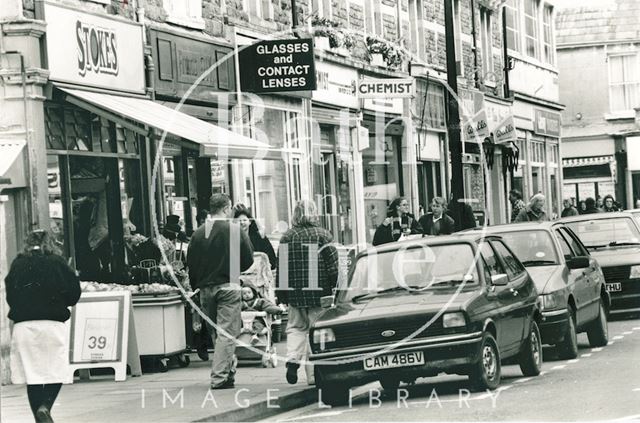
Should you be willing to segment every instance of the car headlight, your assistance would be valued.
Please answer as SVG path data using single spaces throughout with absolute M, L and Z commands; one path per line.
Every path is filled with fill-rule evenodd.
M 546 295 L 541 295 L 542 301 L 542 308 L 545 310 L 551 310 L 556 309 L 560 307 L 561 303 L 558 298 L 555 294 L 544 294 Z
M 640 278 L 640 265 L 635 265 L 630 267 L 630 279 Z
M 322 329 L 318 329 L 313 332 L 313 344 L 319 344 L 322 346 L 327 343 L 335 341 L 335 334 L 331 328 L 326 328 Z
M 466 320 L 464 314 L 461 312 L 455 312 L 451 313 L 447 313 L 443 315 L 443 327 L 446 328 L 461 327 L 466 325 Z

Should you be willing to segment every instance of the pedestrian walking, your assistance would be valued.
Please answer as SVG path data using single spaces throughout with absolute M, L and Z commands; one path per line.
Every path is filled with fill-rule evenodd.
M 387 216 L 382 223 L 376 230 L 372 243 L 374 246 L 397 241 L 403 236 L 414 234 L 422 234 L 422 229 L 419 225 L 418 221 L 413 214 L 409 213 L 409 203 L 405 197 L 397 197 L 392 201 L 387 210 Z
M 601 210 L 604 212 L 616 212 L 620 211 L 613 196 L 609 194 L 610 195 L 606 195 L 603 199 L 603 206 Z
M 509 200 L 511 204 L 512 208 L 511 217 L 511 222 L 515 222 L 518 216 L 522 210 L 526 209 L 526 205 L 522 199 L 522 195 L 520 191 L 516 189 L 512 189 L 509 193 Z
M 211 389 L 226 389 L 234 387 L 235 381 L 234 355 L 235 351 L 235 340 L 239 335 L 242 327 L 241 316 L 242 303 L 239 277 L 241 272 L 247 270 L 253 263 L 253 250 L 248 235 L 240 229 L 239 225 L 231 221 L 233 211 L 229 197 L 224 194 L 214 194 L 210 200 L 209 215 L 205 223 L 194 232 L 188 250 L 187 261 L 190 280 L 193 289 L 200 288 L 200 299 L 203 311 L 216 325 L 212 330 L 212 334 L 215 339 L 211 373 Z
M 261 232 L 249 209 L 245 205 L 238 203 L 234 208 L 234 217 L 240 226 L 248 235 L 253 247 L 254 252 L 264 252 L 268 257 L 271 269 L 275 269 L 277 262 L 277 258 L 272 245 L 268 238 Z
M 51 411 L 63 383 L 72 383 L 72 373 L 69 368 L 69 341 L 68 329 L 64 322 L 70 318 L 69 307 L 74 306 L 79 300 L 81 292 L 78 276 L 61 255 L 48 231 L 36 230 L 28 235 L 23 252 L 16 257 L 5 280 L 6 288 L 6 299 L 9 306 L 9 317 L 14 323 L 12 334 L 10 359 L 11 379 L 14 384 L 26 384 L 29 404 L 36 422 L 52 422 Z
M 576 216 L 579 214 L 577 209 L 574 207 L 570 198 L 567 198 L 563 200 L 563 209 L 561 213 L 561 218 L 572 216 Z
M 455 229 L 455 223 L 453 219 L 445 213 L 446 204 L 444 199 L 441 197 L 434 197 L 431 204 L 431 208 L 432 212 L 426 214 L 419 219 L 419 225 L 422 227 L 424 235 L 440 235 L 451 234 Z
M 333 238 L 330 232 L 320 227 L 317 206 L 312 201 L 302 200 L 296 205 L 291 228 L 281 236 L 278 253 L 279 258 L 277 272 L 279 280 L 277 286 L 276 295 L 279 302 L 288 305 L 286 379 L 291 384 L 297 383 L 300 363 L 307 359 L 309 352 L 309 343 L 308 338 L 310 327 L 322 309 L 320 301 L 321 297 L 331 295 L 336 286 L 338 275 L 338 251 L 332 244 Z M 306 365 L 307 382 L 314 383 L 312 366 Z
M 544 195 L 540 193 L 534 195 L 531 199 L 529 203 L 518 215 L 515 220 L 515 222 L 545 221 L 549 220 L 547 215 L 544 209 L 546 199 Z
M 585 200 L 585 209 L 582 214 L 594 214 L 603 212 L 596 206 L 596 200 L 595 200 L 591 197 L 590 197 Z

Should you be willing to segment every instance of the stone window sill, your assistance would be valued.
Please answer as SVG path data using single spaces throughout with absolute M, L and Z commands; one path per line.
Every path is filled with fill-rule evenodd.
M 167 16 L 166 22 L 176 25 L 188 28 L 201 30 L 205 29 L 205 22 L 202 18 L 188 17 L 183 17 Z

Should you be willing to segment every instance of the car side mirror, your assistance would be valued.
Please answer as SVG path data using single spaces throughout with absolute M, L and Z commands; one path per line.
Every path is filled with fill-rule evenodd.
M 330 308 L 333 306 L 334 302 L 334 296 L 332 295 L 328 296 L 324 296 L 320 298 L 320 304 L 322 308 Z
M 491 277 L 491 281 L 492 285 L 497 286 L 504 286 L 508 284 L 509 280 L 508 281 L 508 276 L 505 274 L 496 274 L 498 275 L 494 275 Z
M 586 268 L 590 266 L 590 258 L 587 256 L 578 256 L 570 259 L 566 261 L 567 267 L 570 269 L 581 269 Z

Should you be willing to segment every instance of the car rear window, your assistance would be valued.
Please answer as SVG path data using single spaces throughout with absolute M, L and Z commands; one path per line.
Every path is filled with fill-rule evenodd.
M 525 266 L 536 265 L 550 265 L 559 264 L 557 253 L 553 241 L 549 232 L 541 230 L 533 230 L 529 231 L 522 231 L 501 233 L 503 240 L 511 249 L 518 258 Z
M 580 239 L 586 247 L 601 247 L 606 246 L 613 242 L 622 243 L 640 243 L 640 233 L 631 218 L 625 217 L 619 218 L 597 219 L 572 222 L 566 223 Z
M 346 298 L 340 296 L 347 301 L 357 295 L 372 293 L 400 286 L 413 287 L 420 289 L 437 289 L 449 287 L 456 287 L 464 281 L 465 285 L 475 285 L 479 283 L 474 251 L 470 245 L 465 243 L 432 246 L 421 246 L 369 255 L 361 257 L 356 263 L 347 291 Z

